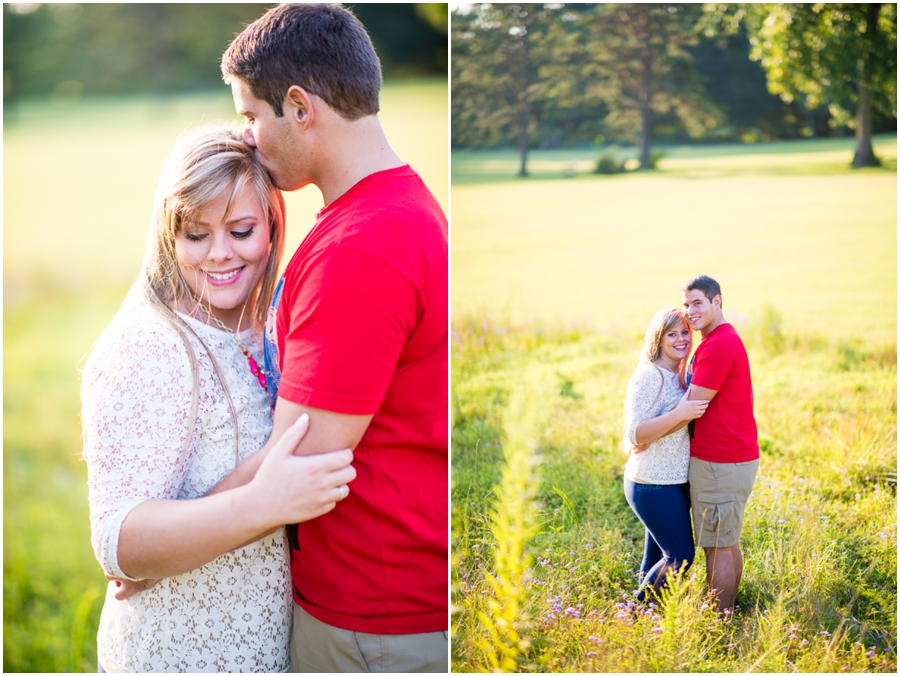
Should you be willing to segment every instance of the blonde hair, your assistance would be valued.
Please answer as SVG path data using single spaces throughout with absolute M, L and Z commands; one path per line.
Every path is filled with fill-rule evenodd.
M 664 335 L 681 323 L 691 330 L 683 310 L 673 307 L 668 307 L 662 309 L 655 314 L 646 331 L 644 340 L 639 360 L 639 365 L 657 362 L 662 356 L 662 342 Z M 676 372 L 679 376 L 683 375 L 686 359 L 682 359 Z
M 632 395 L 636 375 L 644 365 L 655 365 L 662 356 L 662 342 L 664 335 L 681 323 L 691 330 L 683 311 L 674 307 L 667 307 L 658 311 L 652 319 L 646 331 L 638 363 L 638 367 L 629 381 L 626 392 L 626 403 Z M 631 452 L 632 444 L 626 422 L 626 427 L 623 431 L 622 447 L 625 452 Z M 685 383 L 686 359 L 682 359 L 679 364 L 676 374 L 683 387 Z M 650 405 L 650 409 L 655 404 L 662 392 L 665 382 L 664 376 L 660 370 L 660 386 L 654 401 Z
M 172 326 L 184 345 L 191 371 L 193 383 L 186 435 L 178 465 L 164 491 L 174 490 L 191 446 L 199 407 L 199 376 L 197 355 L 187 335 L 193 335 L 207 355 L 224 393 L 232 422 L 236 467 L 239 459 L 239 444 L 237 416 L 226 381 L 215 357 L 204 341 L 176 311 L 181 307 L 195 307 L 195 300 L 178 264 L 175 252 L 175 239 L 186 227 L 195 223 L 206 208 L 224 195 L 228 195 L 225 217 L 230 213 L 235 198 L 248 184 L 262 207 L 269 227 L 269 254 L 263 277 L 251 300 L 251 314 L 256 323 L 264 325 L 269 302 L 275 286 L 284 242 L 284 202 L 280 191 L 275 187 L 266 171 L 255 157 L 253 148 L 242 141 L 239 129 L 228 126 L 204 126 L 187 133 L 181 137 L 165 163 L 157 188 L 147 249 L 141 271 L 107 332 L 118 322 L 125 321 L 136 308 L 148 306 L 155 310 Z
M 228 194 L 225 217 L 230 213 L 235 198 L 245 186 L 249 185 L 262 208 L 269 226 L 270 251 L 262 280 L 251 300 L 252 315 L 259 324 L 264 324 L 270 299 L 277 281 L 279 263 L 284 243 L 284 213 L 283 198 L 254 154 L 254 149 L 242 141 L 239 128 L 223 126 L 205 126 L 188 133 L 181 138 L 165 163 L 157 188 L 149 240 L 140 279 L 145 298 L 154 304 L 161 304 L 173 310 L 180 304 L 193 304 L 192 294 L 182 274 L 175 255 L 175 239 L 186 227 L 195 223 L 204 210 L 223 195 Z

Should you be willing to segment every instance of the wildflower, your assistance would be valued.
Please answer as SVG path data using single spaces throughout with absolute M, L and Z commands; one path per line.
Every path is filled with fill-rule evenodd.
M 710 606 L 708 604 L 704 604 L 701 606 L 701 610 L 703 611 L 708 610 Z
M 871 649 L 865 653 L 865 656 L 869 658 L 870 658 L 874 657 L 875 653 L 875 649 Z
M 809 644 L 808 640 L 804 638 L 804 639 L 801 640 L 800 644 L 801 646 L 805 646 Z
M 597 643 L 601 642 L 601 639 L 598 637 L 593 635 L 589 635 L 591 636 L 588 636 L 588 640 L 592 642 Z
M 585 654 L 588 656 L 596 656 L 599 654 L 595 651 L 589 651 Z
M 655 627 L 650 630 L 650 633 L 661 633 L 663 632 L 663 628 L 659 627 Z

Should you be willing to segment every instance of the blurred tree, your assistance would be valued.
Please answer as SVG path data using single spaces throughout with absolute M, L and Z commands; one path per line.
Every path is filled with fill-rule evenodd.
M 782 138 L 827 135 L 829 114 L 827 108 L 822 106 L 813 111 L 808 110 L 798 101 L 786 102 L 768 91 L 765 71 L 760 62 L 749 60 L 750 44 L 745 30 L 742 26 L 736 34 L 723 34 L 703 35 L 695 46 L 688 48 L 694 58 L 694 64 L 707 94 L 724 116 L 724 123 L 709 131 L 708 138 L 719 140 L 767 141 Z
M 738 5 L 707 5 L 707 11 L 715 24 L 735 30 L 742 22 L 747 28 L 752 46 L 751 57 L 761 62 L 767 73 L 769 90 L 787 101 L 802 99 L 809 110 L 826 104 L 832 116 L 832 124 L 855 127 L 857 145 L 853 160 L 854 167 L 878 165 L 871 143 L 873 108 L 896 119 L 897 57 L 897 5 L 893 3 L 874 3 L 758 4 L 742 3 Z
M 515 140 L 520 156 L 519 176 L 527 176 L 527 159 L 532 134 L 537 126 L 544 101 L 551 86 L 550 67 L 554 64 L 556 43 L 549 36 L 549 29 L 558 14 L 559 5 L 505 3 L 501 4 L 478 4 L 454 12 L 451 41 L 452 113 L 455 139 L 465 142 L 504 139 Z
M 94 3 L 75 4 L 7 3 L 3 4 L 3 33 L 4 103 L 23 96 L 47 95 L 112 94 L 140 92 L 163 92 L 221 88 L 219 58 L 234 36 L 274 4 L 231 3 L 217 4 Z M 447 6 L 428 2 L 424 7 L 408 3 L 362 3 L 350 6 L 366 26 L 379 53 L 386 77 L 427 74 L 444 75 L 447 68 Z
M 701 136 L 721 121 L 721 114 L 705 93 L 693 63 L 693 57 L 687 48 L 698 42 L 697 24 L 701 15 L 700 6 L 683 4 L 641 4 L 608 3 L 586 8 L 583 23 L 587 62 L 593 65 L 593 78 L 605 84 L 600 89 L 610 110 L 605 121 L 606 126 L 616 134 L 638 131 L 640 168 L 651 168 L 650 150 L 655 119 L 674 116 L 692 137 Z

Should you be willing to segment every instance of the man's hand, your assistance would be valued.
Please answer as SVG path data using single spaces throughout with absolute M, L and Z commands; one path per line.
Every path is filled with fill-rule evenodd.
M 646 450 L 650 445 L 649 443 L 647 444 L 637 444 L 632 447 L 633 452 L 636 454 L 640 453 Z
M 142 592 L 152 587 L 158 583 L 161 579 L 146 579 L 135 581 L 117 578 L 105 573 L 105 577 L 109 580 L 115 582 L 117 589 L 114 597 L 118 600 L 123 601 L 140 592 Z

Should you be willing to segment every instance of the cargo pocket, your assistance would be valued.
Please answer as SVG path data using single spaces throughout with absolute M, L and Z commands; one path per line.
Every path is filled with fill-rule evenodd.
M 697 493 L 697 501 L 702 513 L 698 515 L 702 520 L 704 532 L 715 533 L 722 537 L 730 535 L 733 530 L 734 526 L 727 517 L 730 513 L 733 501 L 733 496 L 729 494 L 717 493 Z

